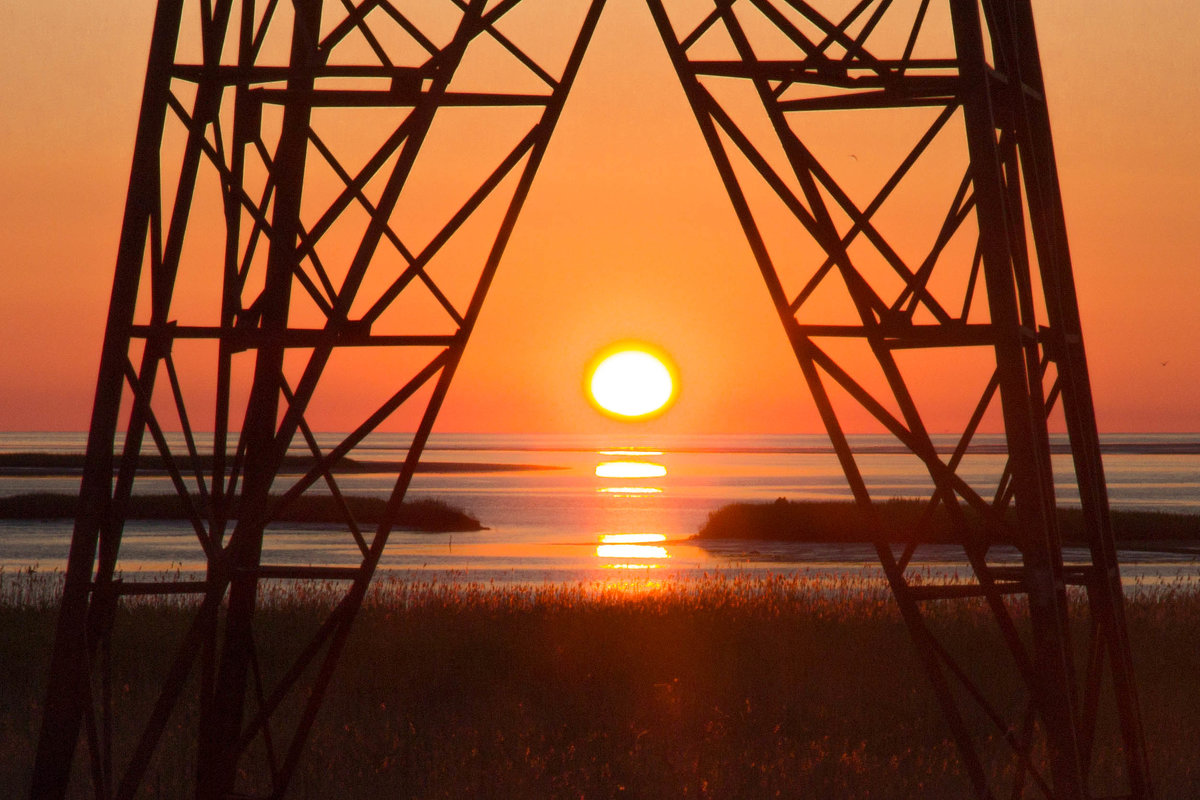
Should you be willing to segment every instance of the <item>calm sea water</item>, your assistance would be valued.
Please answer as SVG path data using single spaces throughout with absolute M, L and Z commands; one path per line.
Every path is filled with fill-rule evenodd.
M 489 435 L 444 434 L 433 436 L 423 461 L 498 463 L 549 467 L 524 471 L 417 474 L 408 498 L 440 498 L 475 514 L 489 530 L 471 533 L 439 534 L 395 532 L 390 539 L 380 569 L 401 574 L 483 582 L 624 580 L 634 576 L 800 569 L 833 573 L 871 573 L 877 560 L 869 547 L 746 542 L 702 546 L 685 540 L 699 529 L 708 513 L 729 502 L 788 499 L 848 499 L 850 492 L 824 435 L 626 437 L 620 440 L 584 435 Z M 1109 492 L 1114 507 L 1200 514 L 1200 435 L 1131 435 L 1103 436 Z M 129 522 L 121 548 L 125 572 L 194 571 L 203 568 L 200 553 L 190 529 L 176 522 Z M 0 565 L 5 569 L 62 569 L 70 540 L 70 521 L 0 521 Z M 922 466 L 887 437 L 861 436 L 852 439 L 873 494 L 879 497 L 915 497 L 932 489 Z M 273 563 L 354 565 L 359 555 L 350 537 L 307 525 L 284 525 L 269 538 L 264 557 Z M 1179 553 L 1122 553 L 1123 573 L 1129 582 L 1194 581 L 1200 569 L 1194 555 Z M 1001 438 L 982 436 L 958 471 L 989 497 L 1005 462 Z M 0 433 L 0 452 L 82 452 L 84 434 Z M 31 474 L 0 477 L 0 496 L 32 492 L 76 492 L 78 476 Z M 402 459 L 409 436 L 378 433 L 352 454 L 361 461 Z M 387 496 L 395 475 L 366 473 L 342 479 L 341 488 L 348 493 Z M 961 563 L 953 548 L 926 547 L 917 557 L 933 569 L 955 571 Z M 1078 502 L 1067 455 L 1055 456 L 1059 498 L 1064 505 Z M 165 477 L 141 479 L 136 492 L 171 492 Z M 951 451 L 954 441 L 948 436 L 938 444 Z M 322 444 L 336 444 L 337 435 L 326 435 Z M 1068 561 L 1083 555 L 1068 550 Z

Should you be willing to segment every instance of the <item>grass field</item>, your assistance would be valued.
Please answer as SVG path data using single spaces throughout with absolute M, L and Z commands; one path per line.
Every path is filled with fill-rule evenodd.
M 935 798 L 968 796 L 966 778 L 898 614 L 883 586 L 850 576 L 833 583 L 802 575 L 760 579 L 632 580 L 628 584 L 518 588 L 377 582 L 360 617 L 291 794 L 297 798 L 488 797 Z M 1137 592 L 1129 601 L 1129 621 L 1158 798 L 1200 797 L 1200 593 L 1181 585 Z M 23 796 L 32 759 L 54 617 L 54 582 L 36 574 L 0 576 L 0 788 L 4 796 Z M 125 709 L 144 713 L 153 695 L 147 676 L 159 674 L 187 618 L 186 610 L 168 602 L 142 602 L 123 609 L 114 631 L 115 692 Z M 264 652 L 295 647 L 333 596 L 326 587 L 307 585 L 268 591 L 257 624 Z M 975 671 L 1005 661 L 983 607 L 960 602 L 931 608 L 933 629 Z M 193 756 L 189 726 L 196 709 L 186 708 L 161 747 L 148 797 L 187 797 Z M 982 720 L 974 720 L 988 753 L 1004 749 Z M 1014 689 L 998 677 L 990 687 L 1002 697 Z

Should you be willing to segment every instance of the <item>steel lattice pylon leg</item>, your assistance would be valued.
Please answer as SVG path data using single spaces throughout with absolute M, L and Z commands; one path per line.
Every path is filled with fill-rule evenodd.
M 86 779 L 96 797 L 134 797 L 184 692 L 199 691 L 197 797 L 210 800 L 253 791 L 275 798 L 285 793 L 392 524 L 364 531 L 339 487 L 354 449 L 383 422 L 412 408 L 415 433 L 384 516 L 395 517 L 602 10 L 603 0 L 580 0 L 562 53 L 536 53 L 524 44 L 519 0 L 449 0 L 455 25 L 433 24 L 389 1 L 211 0 L 159 0 L 81 491 L 31 792 L 35 798 L 64 796 L 81 739 L 88 752 Z M 1148 799 L 1150 789 L 1099 448 L 1029 0 L 862 0 L 836 14 L 803 0 L 647 1 L 859 506 L 873 525 L 876 549 L 978 796 L 1092 797 L 1094 788 Z M 127 764 L 113 762 L 114 717 L 105 659 L 116 609 L 131 596 L 194 595 L 195 616 L 171 658 Z M 120 579 L 120 544 L 135 484 L 148 474 L 178 495 L 209 569 L 202 579 L 147 583 Z M 331 614 L 272 684 L 265 684 L 253 625 L 262 582 L 314 578 L 344 587 Z M 926 468 L 934 489 L 919 521 L 893 530 L 872 493 L 869 467 L 844 431 L 854 412 L 873 420 Z M 359 566 L 303 567 L 268 563 L 273 527 L 301 495 L 320 482 L 339 505 Z M 1017 703 L 989 698 L 989 676 L 972 675 L 929 625 L 925 604 L 981 601 L 992 613 L 1023 695 Z M 308 423 L 325 387 L 361 353 L 385 350 L 410 369 L 333 448 L 323 448 Z M 916 115 L 912 146 L 887 159 L 849 154 L 861 175 L 819 153 L 821 123 L 882 112 Z M 1085 523 L 1087 560 L 1064 565 L 1048 419 L 1057 413 L 1065 426 Z M 447 137 L 482 166 L 455 206 L 437 217 L 421 204 L 423 155 Z M 927 427 L 922 389 L 939 380 L 965 380 L 968 360 L 983 367 L 978 397 L 947 451 Z M 950 585 L 923 584 L 910 567 L 941 517 L 972 567 L 971 579 Z M 1004 424 L 1008 462 L 989 499 L 966 469 L 976 434 L 990 414 Z M 1118 775 L 1097 775 L 1094 760 L 1103 701 L 1113 708 L 1123 761 Z M 1069 587 L 1081 586 L 1090 635 L 1086 668 L 1078 668 Z M 994 725 L 1006 756 L 987 750 L 974 719 Z M 904 139 L 877 118 L 845 130 Z M 446 125 L 461 108 L 475 109 L 455 140 Z M 477 246 L 475 259 L 445 253 L 464 240 Z M 210 415 L 212 436 L 194 433 L 193 423 Z M 997 559 L 1004 544 L 1017 547 L 1018 563 Z M 481 43 L 491 47 L 490 61 L 471 61 Z M 209 305 L 189 296 L 215 286 Z M 308 458 L 288 453 L 297 440 Z
M 537 19 L 513 14 L 526 0 L 452 0 L 432 20 L 383 0 L 322 4 L 321 0 L 203 0 L 184 13 L 184 0 L 162 0 L 158 8 L 77 520 L 72 544 L 32 792 L 35 798 L 63 796 L 82 730 L 89 755 L 88 777 L 95 797 L 133 797 L 182 694 L 193 684 L 199 692 L 197 797 L 212 800 L 253 790 L 275 798 L 285 793 L 358 608 L 601 12 L 603 0 L 575 2 L 575 26 L 561 51 L 531 51 L 524 41 L 539 41 Z M 170 594 L 198 596 L 194 620 L 173 656 L 128 764 L 112 763 L 113 709 L 107 692 L 103 651 L 116 604 L 126 597 Z M 135 482 L 148 471 L 164 473 L 181 501 L 208 566 L 205 579 L 147 583 L 118 579 L 120 540 Z M 275 685 L 264 685 L 252 620 L 262 582 L 307 578 L 342 584 L 341 600 Z M 346 539 L 362 558 L 358 567 L 265 564 L 265 544 L 291 504 L 319 481 L 342 507 Z M 380 397 L 358 427 L 331 449 L 322 449 L 307 419 L 346 354 L 382 351 L 409 374 Z M 381 523 L 371 532 L 360 525 L 339 486 L 355 447 L 384 421 L 411 408 L 416 430 Z M 418 175 L 427 146 L 457 145 L 456 164 L 473 163 L 477 173 L 442 217 L 424 212 L 429 183 Z M 215 308 L 202 308 L 188 295 L 204 285 L 220 287 Z M 192 431 L 199 411 L 213 414 L 211 441 Z M 130 414 L 120 454 L 113 452 L 123 401 Z M 311 452 L 304 460 L 288 454 L 295 439 Z M 215 398 L 188 389 L 196 374 Z M 277 711 L 290 702 L 294 712 L 284 722 Z M 491 128 L 501 119 L 509 140 Z M 167 436 L 168 420 L 183 433 Z M 459 109 L 475 110 L 464 125 Z
M 864 0 L 833 14 L 835 4 L 780 0 L 696 3 L 685 11 L 648 1 L 861 511 L 876 523 L 877 552 L 980 798 L 1023 795 L 1029 790 L 1053 798 L 1090 798 L 1098 781 L 1138 799 L 1151 795 L 1103 476 L 1032 16 L 1029 0 L 960 0 L 901 2 Z M 985 691 L 992 676 L 971 676 L 928 626 L 923 604 L 978 598 L 991 608 L 1028 698 L 1019 720 L 1009 719 Z M 887 528 L 859 453 L 844 432 L 843 414 L 852 407 L 865 413 L 925 465 L 934 489 L 921 520 L 901 530 Z M 928 380 L 956 380 L 970 353 L 987 368 L 978 401 L 947 452 L 939 452 L 918 396 Z M 1056 410 L 1063 416 L 1086 522 L 1087 563 L 1064 566 L 1047 420 Z M 947 586 L 921 585 L 911 559 L 925 542 L 940 508 L 973 570 L 971 581 Z M 962 464 L 998 395 L 1009 460 L 990 502 L 964 479 Z M 827 152 L 817 117 L 854 120 L 838 130 L 849 138 L 867 128 L 892 141 L 910 129 L 915 143 L 864 179 L 867 155 Z M 1120 776 L 1095 777 L 1092 756 L 1106 663 L 1125 761 Z M 980 709 L 1013 750 L 1010 786 L 994 786 L 987 754 L 966 717 Z M 1066 589 L 1071 584 L 1084 587 L 1092 636 L 1087 674 L 1076 669 Z M 1022 565 L 996 564 L 998 544 L 1014 543 Z M 1025 597 L 1031 637 L 1020 632 L 1012 599 Z M 933 223 L 923 241 L 912 232 L 922 214 Z M 915 128 L 888 128 L 906 112 Z M 777 232 L 781 216 L 792 225 L 784 243 Z M 1039 745 L 1049 769 L 1043 775 L 1034 753 Z M 809 244 L 800 258 L 783 245 Z M 860 358 L 838 357 L 856 344 Z M 947 163 L 959 171 L 946 181 Z

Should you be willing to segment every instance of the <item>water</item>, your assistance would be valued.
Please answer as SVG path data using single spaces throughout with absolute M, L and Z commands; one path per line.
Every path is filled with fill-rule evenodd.
M 850 495 L 836 458 L 823 435 L 627 437 L 619 441 L 596 436 L 443 434 L 433 436 L 423 461 L 536 466 L 548 469 L 457 473 L 423 472 L 415 476 L 408 498 L 439 498 L 474 513 L 489 530 L 454 534 L 393 532 L 379 568 L 398 573 L 478 581 L 591 581 L 623 576 L 803 569 L 843 574 L 877 570 L 871 547 L 752 542 L 698 544 L 688 541 L 712 511 L 729 502 L 788 499 L 848 499 Z M 1114 508 L 1200 514 L 1200 435 L 1133 434 L 1104 437 L 1109 491 Z M 121 543 L 124 572 L 199 571 L 204 564 L 196 537 L 184 523 L 131 520 Z M 932 488 L 921 464 L 888 436 L 853 436 L 861 468 L 875 497 L 927 495 Z M 63 569 L 70 538 L 70 521 L 0 521 L 0 565 L 5 569 Z M 269 563 L 357 565 L 361 555 L 349 535 L 313 525 L 274 525 L 263 555 Z M 1200 571 L 1191 553 L 1122 553 L 1123 573 L 1128 581 L 1192 580 Z M 988 498 L 1005 463 L 1001 437 L 981 436 L 958 472 Z M 78 453 L 84 449 L 84 434 L 0 433 L 0 452 Z M 35 472 L 0 476 L 0 496 L 34 492 L 76 492 L 79 477 Z M 403 458 L 410 437 L 398 434 L 375 434 L 352 454 L 359 460 L 394 461 Z M 381 472 L 350 475 L 339 482 L 346 493 L 387 496 L 395 475 Z M 953 573 L 963 566 L 956 548 L 925 546 L 916 561 Z M 1054 458 L 1060 503 L 1078 503 L 1068 456 Z M 167 477 L 151 476 L 138 481 L 136 492 L 171 492 Z M 946 453 L 954 448 L 952 437 L 936 443 Z M 1067 549 L 1066 560 L 1082 560 L 1083 553 Z M 336 444 L 337 435 L 324 435 L 322 446 Z M 998 559 L 1015 559 L 1016 553 L 997 551 Z

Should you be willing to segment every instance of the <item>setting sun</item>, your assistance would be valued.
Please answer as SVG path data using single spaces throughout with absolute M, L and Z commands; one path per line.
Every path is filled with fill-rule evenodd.
M 624 345 L 608 350 L 595 360 L 587 375 L 586 390 L 589 398 L 598 409 L 614 417 L 631 420 L 648 418 L 661 413 L 669 407 L 676 393 L 676 382 L 673 369 L 669 367 L 666 358 L 641 345 Z

